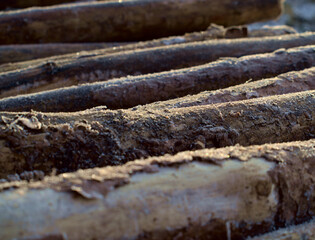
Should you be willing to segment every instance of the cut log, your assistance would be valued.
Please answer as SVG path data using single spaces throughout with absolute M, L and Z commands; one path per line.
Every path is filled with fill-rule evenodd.
M 97 2 L 85 3 L 70 5 L 63 5 L 41 8 L 21 10 L 1 13 L 0 18 L 0 44 L 13 44 L 36 43 L 59 42 L 97 42 L 120 41 L 130 41 L 150 39 L 174 35 L 179 35 L 189 32 L 205 30 L 211 23 L 227 26 L 245 24 L 263 20 L 272 19 L 280 15 L 282 8 L 282 0 L 243 0 L 241 4 L 232 0 L 184 0 L 180 1 L 166 0 L 131 0 L 129 1 Z
M 96 108 L 84 112 L 44 114 L 35 112 L 27 113 L 1 113 L 0 138 L 0 178 L 6 177 L 10 174 L 21 173 L 35 170 L 50 173 L 54 168 L 59 172 L 74 171 L 78 169 L 121 164 L 134 159 L 143 157 L 163 155 L 167 153 L 173 154 L 181 151 L 201 148 L 222 147 L 236 144 L 247 145 L 299 140 L 306 140 L 315 137 L 315 90 L 306 92 L 227 103 L 185 108 L 151 110 L 135 109 L 112 111 Z
M 238 59 L 234 58 L 225 59 L 196 67 L 154 74 L 116 79 L 110 81 L 83 85 L 32 94 L 0 99 L 0 111 L 28 111 L 32 110 L 48 112 L 67 112 L 82 110 L 102 105 L 105 105 L 111 109 L 127 108 L 156 101 L 166 100 L 208 90 L 218 89 L 238 84 L 243 83 L 249 80 L 257 80 L 278 75 L 285 72 L 304 69 L 315 65 L 315 46 L 307 46 L 306 47 L 294 48 L 288 50 L 280 49 L 273 53 L 261 54 L 245 56 Z M 3 86 L 14 86 L 15 82 L 7 82 L 10 78 L 2 78 L 2 91 L 0 96 L 4 97 L 18 94 L 22 91 L 20 86 L 8 90 Z M 23 85 L 24 91 L 37 89 L 35 84 Z M 42 86 L 55 84 L 55 87 L 64 82 L 60 81 L 56 83 L 47 81 Z M 37 88 L 41 90 L 44 88 Z
M 143 108 L 156 109 L 165 109 L 185 107 L 198 106 L 219 103 L 243 100 L 268 96 L 285 94 L 310 90 L 315 90 L 315 67 L 300 71 L 295 71 L 282 74 L 274 78 L 264 79 L 258 81 L 250 82 L 227 88 L 213 91 L 205 91 L 199 94 L 187 96 L 166 101 L 156 102 L 143 106 Z
M 27 67 L 49 61 L 72 61 L 75 59 L 127 51 L 179 44 L 225 38 L 257 37 L 276 36 L 291 34 L 296 34 L 297 32 L 290 27 L 286 26 L 269 27 L 248 31 L 247 27 L 242 26 L 225 28 L 218 25 L 212 24 L 206 31 L 190 33 L 184 35 L 164 38 L 134 43 L 126 43 L 120 42 L 103 44 L 106 49 L 94 51 L 88 51 L 78 52 L 78 50 L 88 49 L 89 44 L 41 44 L 15 45 L 6 45 L 0 46 L 0 63 L 24 61 L 24 62 L 13 64 L 2 64 L 0 67 L 0 72 L 10 71 Z M 59 56 L 66 51 L 77 52 L 76 54 L 67 54 Z M 97 43 L 91 43 L 92 46 L 96 48 L 100 48 Z M 48 58 L 29 61 L 25 61 L 28 60 L 42 58 L 49 56 L 54 56 Z
M 137 75 L 164 71 L 193 66 L 210 62 L 216 60 L 221 57 L 237 57 L 252 54 L 271 52 L 280 48 L 287 48 L 315 44 L 315 33 L 307 33 L 303 34 L 276 37 L 256 38 L 249 39 L 214 40 L 197 43 L 189 43 L 172 46 L 152 48 L 141 50 L 124 52 L 106 55 L 94 56 L 79 58 L 69 62 L 57 61 L 49 61 L 23 69 L 1 73 L 0 80 L 1 97 L 11 96 L 26 93 L 48 90 L 90 82 L 103 81 L 114 78 L 132 75 Z M 305 61 L 301 58 L 300 62 Z
M 315 239 L 315 221 L 313 220 L 306 223 L 295 226 L 290 226 L 264 235 L 251 238 L 247 239 L 250 240 L 272 240 L 276 239 L 287 240 L 292 240 Z
M 7 231 L 0 231 L 1 239 L 12 239 L 17 237 L 64 236 L 68 240 L 93 239 L 207 239 L 211 240 L 222 239 L 236 240 L 267 232 L 279 227 L 308 220 L 314 215 L 315 204 L 313 200 L 315 196 L 314 189 L 315 175 L 314 177 L 315 141 L 299 142 L 246 147 L 241 146 L 181 153 L 175 156 L 156 157 L 129 163 L 124 166 L 86 170 L 71 174 L 65 174 L 55 177 L 49 177 L 42 181 L 28 184 L 24 182 L 1 184 L 0 203 L 0 228 Z
M 212 24 L 206 31 L 190 33 L 183 35 L 164 38 L 128 44 L 123 42 L 110 43 L 70 44 L 35 44 L 0 46 L 0 57 L 1 55 L 0 63 L 12 62 L 40 58 L 47 56 L 52 56 L 52 57 L 35 61 L 27 61 L 22 63 L 12 64 L 5 66 L 1 66 L 0 68 L 2 72 L 19 68 L 28 67 L 46 61 L 72 61 L 80 58 L 114 53 L 119 52 L 164 46 L 193 42 L 224 38 L 239 38 L 248 36 L 247 27 L 241 27 L 243 26 L 226 28 L 218 25 Z M 68 54 L 61 56 L 53 56 L 66 51 L 70 52 L 75 52 L 79 50 L 88 50 L 86 46 L 91 46 L 89 45 L 96 46 L 99 48 L 106 47 L 106 49 L 86 52 L 86 51 L 74 54 Z M 274 35 L 279 35 L 279 30 Z M 259 30 L 254 30 L 254 34 Z M 70 45 L 70 49 L 66 48 Z
M 57 55 L 62 55 L 68 53 L 72 53 L 82 51 L 89 51 L 97 49 L 106 48 L 110 48 L 120 46 L 125 44 L 123 43 L 85 43 L 77 44 L 73 43 L 65 44 L 58 43 L 54 44 L 38 44 L 16 45 L 0 45 L 0 64 L 11 62 L 25 61 L 28 60 L 40 58 L 44 58 Z M 30 65 L 29 63 L 25 63 L 24 67 L 29 67 Z M 40 60 L 39 63 L 44 61 Z M 84 52 L 81 53 L 84 54 Z

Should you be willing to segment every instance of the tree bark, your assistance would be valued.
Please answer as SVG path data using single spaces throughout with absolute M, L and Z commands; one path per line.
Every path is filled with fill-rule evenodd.
M 246 147 L 241 146 L 181 153 L 175 156 L 156 157 L 129 163 L 124 166 L 87 170 L 55 177 L 49 177 L 40 182 L 29 183 L 21 182 L 1 184 L 0 203 L 0 228 L 7 231 L 0 231 L 0 237 L 5 240 L 20 237 L 66 236 L 66 239 L 123 239 L 240 239 L 271 231 L 276 228 L 305 221 L 314 216 L 314 178 L 315 140 L 304 142 L 297 142 Z
M 133 43 L 115 42 L 117 43 L 94 43 L 86 44 L 88 43 L 80 44 L 35 44 L 0 46 L 0 52 L 1 56 L 0 63 L 19 61 L 23 61 L 23 59 L 36 59 L 49 54 L 54 57 L 42 59 L 35 61 L 30 61 L 14 64 L 10 64 L 6 66 L 0 66 L 1 71 L 11 71 L 15 69 L 27 67 L 41 63 L 44 61 L 55 61 L 59 60 L 66 61 L 70 61 L 88 56 L 88 57 L 127 51 L 143 49 L 156 47 L 173 45 L 178 44 L 224 38 L 236 38 L 247 37 L 248 35 L 247 27 L 240 26 L 236 27 L 225 28 L 222 26 L 212 24 L 206 31 L 190 33 L 186 33 L 185 35 L 163 38 Z M 75 51 L 83 49 L 90 45 L 94 46 L 101 46 L 97 48 L 106 48 L 104 49 L 95 51 L 83 52 L 72 54 L 66 54 L 62 56 L 54 56 L 59 52 L 72 51 L 72 47 Z M 279 35 L 280 31 L 275 31 L 275 35 Z M 252 31 L 255 35 L 258 30 Z M 70 49 L 66 48 L 70 45 Z M 268 35 L 272 34 L 269 31 Z
M 51 7 L 5 12 L 0 15 L 0 44 L 13 44 L 59 42 L 87 42 L 130 41 L 151 39 L 173 35 L 179 35 L 189 32 L 205 30 L 211 23 L 227 26 L 240 25 L 275 18 L 280 15 L 282 8 L 282 0 L 244 0 L 240 3 L 233 0 L 185 0 L 181 1 L 163 0 L 133 0 L 131 1 L 97 2 Z
M 306 92 L 227 103 L 202 106 L 172 109 L 134 109 L 111 111 L 98 108 L 76 113 L 49 113 L 45 114 L 36 112 L 24 113 L 1 113 L 0 138 L 0 179 L 12 174 L 36 170 L 49 174 L 54 168 L 59 172 L 74 171 L 78 169 L 120 164 L 142 157 L 163 155 L 167 153 L 173 154 L 181 151 L 202 148 L 221 147 L 238 144 L 247 145 L 300 140 L 306 140 L 314 137 L 315 131 L 315 90 Z
M 195 95 L 188 95 L 181 98 L 178 98 L 166 101 L 156 102 L 145 105 L 141 108 L 158 109 L 165 109 L 185 107 L 198 106 L 219 103 L 237 101 L 269 96 L 278 95 L 310 90 L 315 90 L 315 66 L 301 71 L 294 71 L 281 74 L 274 78 L 264 79 L 258 81 L 250 82 L 227 88 L 213 91 L 205 91 Z
M 74 43 L 58 43 L 56 44 L 37 44 L 15 45 L 0 45 L 0 54 L 1 58 L 0 60 L 0 64 L 16 62 L 29 60 L 34 59 L 50 57 L 50 56 L 63 55 L 67 53 L 74 53 L 82 51 L 89 51 L 97 49 L 107 48 L 111 48 L 119 46 L 124 45 L 124 43 L 82 43 L 78 44 Z M 31 63 L 27 62 L 22 66 L 29 67 Z M 38 63 L 49 60 L 40 59 Z M 10 63 L 8 70 L 13 67 Z
M 106 105 L 110 109 L 128 108 L 143 104 L 184 96 L 188 94 L 193 94 L 208 90 L 218 89 L 238 84 L 243 83 L 249 80 L 258 80 L 263 78 L 272 77 L 285 72 L 304 69 L 315 65 L 315 55 L 314 46 L 305 46 L 307 47 L 294 48 L 287 50 L 282 49 L 273 53 L 245 56 L 238 59 L 232 58 L 222 60 L 197 67 L 189 68 L 166 72 L 133 77 L 122 78 L 109 81 L 66 88 L 62 88 L 51 91 L 42 92 L 35 94 L 23 95 L 0 100 L 0 111 L 28 111 L 32 110 L 48 112 L 67 112 L 82 110 L 102 105 Z M 4 97 L 19 94 L 21 87 L 14 87 L 15 83 L 8 78 L 2 78 L 2 91 L 0 96 Z M 27 86 L 24 82 L 24 91 L 29 89 L 35 92 L 36 84 Z M 44 82 L 49 85 L 55 84 L 55 87 L 61 84 L 66 85 L 64 81 L 52 82 Z M 6 90 L 6 85 L 13 88 Z

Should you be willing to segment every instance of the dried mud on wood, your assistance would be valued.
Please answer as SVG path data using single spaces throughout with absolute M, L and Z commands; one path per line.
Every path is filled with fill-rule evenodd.
M 127 108 L 156 101 L 166 100 L 208 90 L 218 89 L 238 84 L 243 83 L 249 80 L 258 80 L 263 78 L 275 76 L 284 72 L 309 68 L 315 64 L 315 50 L 314 46 L 307 46 L 287 50 L 281 49 L 273 53 L 259 54 L 246 56 L 239 58 L 230 58 L 195 67 L 166 72 L 126 78 L 116 79 L 102 83 L 89 84 L 26 95 L 17 96 L 0 100 L 0 111 L 28 111 L 32 110 L 48 112 L 61 112 L 84 110 L 93 107 L 104 105 L 111 109 Z M 8 79 L 3 79 L 1 96 L 3 97 L 18 94 L 20 87 L 16 87 L 10 90 L 5 87 L 16 84 Z M 31 89 L 34 89 L 33 85 L 30 85 Z
M 168 153 L 172 154 L 182 151 L 202 148 L 221 147 L 238 144 L 247 145 L 299 140 L 306 140 L 314 137 L 315 131 L 315 91 L 308 91 L 300 93 L 227 103 L 174 109 L 149 110 L 135 109 L 111 111 L 97 108 L 83 112 L 46 114 L 33 112 L 29 113 L 1 113 L 0 144 L 1 157 L 0 168 L 2 178 L 15 173 L 19 174 L 28 171 L 38 170 L 49 174 L 54 168 L 59 172 L 75 171 L 75 170 L 100 166 L 121 164 L 137 158 L 161 155 Z
M 108 41 L 127 41 L 151 39 L 174 35 L 179 35 L 189 32 L 205 30 L 211 23 L 227 26 L 236 25 L 240 25 L 274 18 L 281 14 L 282 6 L 282 0 L 243 0 L 241 5 L 232 0 L 208 0 L 202 1 L 198 0 L 194 1 L 186 0 L 181 1 L 163 0 L 132 0 L 130 1 L 96 2 L 42 8 L 5 12 L 0 15 L 0 44 L 46 43 L 47 42 L 85 42 L 89 41 L 93 42 Z M 10 28 L 6 27 L 10 22 Z
M 179 237 L 183 239 L 228 239 L 241 239 L 270 231 L 276 228 L 307 220 L 314 216 L 314 173 L 313 164 L 315 157 L 315 141 L 311 140 L 304 142 L 296 142 L 245 147 L 240 146 L 217 149 L 208 149 L 191 152 L 183 152 L 173 156 L 154 157 L 129 163 L 123 166 L 85 170 L 46 178 L 42 182 L 29 183 L 21 182 L 0 184 L 0 212 L 0 227 L 9 230 L 0 232 L 0 238 L 6 239 L 18 236 L 24 237 L 66 234 L 68 239 L 102 238 L 104 235 L 111 239 L 175 239 Z M 37 206 L 36 215 L 30 206 L 35 204 Z M 68 210 L 60 212 L 60 205 Z M 17 217 L 16 211 L 21 212 Z M 40 220 L 44 217 L 45 221 Z

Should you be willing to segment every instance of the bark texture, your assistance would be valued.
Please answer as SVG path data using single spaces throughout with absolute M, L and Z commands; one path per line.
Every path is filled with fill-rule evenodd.
M 4 55 L 1 60 L 3 63 L 17 60 L 21 61 L 31 59 L 35 59 L 43 56 L 43 53 L 54 57 L 52 57 L 35 61 L 27 61 L 20 63 L 5 65 L 0 66 L 1 71 L 6 71 L 26 67 L 46 61 L 53 61 L 62 60 L 63 62 L 86 57 L 95 56 L 114 53 L 149 48 L 172 45 L 192 42 L 203 41 L 214 39 L 229 38 L 236 38 L 247 37 L 248 35 L 247 27 L 240 26 L 236 27 L 225 28 L 222 26 L 212 24 L 206 31 L 190 33 L 186 33 L 185 35 L 162 38 L 134 43 L 129 43 L 120 42 L 104 44 L 100 43 L 80 44 L 37 44 L 17 45 L 13 45 L 13 47 L 5 45 L 0 48 L 0 54 Z M 57 54 L 47 50 L 53 48 L 57 51 L 67 51 L 67 46 L 75 46 L 79 50 L 79 45 L 82 48 L 89 45 L 104 46 L 105 49 L 95 51 L 83 52 L 72 54 L 66 54 L 62 56 L 52 56 Z M 275 36 L 278 35 L 279 31 L 275 31 Z M 59 46 L 62 46 L 61 50 L 57 50 Z M 24 50 L 29 50 L 27 55 Z M 254 30 L 253 32 L 254 34 L 259 30 Z
M 51 57 L 49 56 L 63 55 L 67 53 L 73 53 L 83 51 L 89 51 L 97 49 L 106 48 L 111 48 L 119 46 L 124 45 L 124 43 L 82 43 L 78 44 L 74 43 L 57 43 L 55 44 L 36 44 L 14 45 L 0 45 L 0 64 L 4 64 L 4 63 L 24 61 L 33 59 Z M 31 65 L 28 61 L 23 67 L 28 67 Z M 44 61 L 42 59 L 37 62 L 40 63 Z M 13 67 L 11 63 L 10 67 Z
M 282 74 L 274 78 L 264 79 L 253 82 L 248 82 L 239 85 L 213 91 L 205 91 L 198 94 L 185 96 L 181 98 L 178 98 L 166 101 L 156 102 L 143 106 L 143 108 L 158 109 L 165 109 L 185 107 L 198 106 L 219 103 L 236 101 L 249 99 L 291 93 L 310 90 L 315 90 L 315 67 L 309 68 L 302 71 L 294 71 Z
M 299 140 L 306 140 L 314 137 L 315 131 L 315 91 L 309 91 L 300 93 L 227 103 L 185 108 L 152 110 L 148 109 L 135 109 L 112 111 L 96 108 L 84 112 L 44 114 L 35 112 L 27 113 L 1 113 L 0 144 L 1 159 L 0 164 L 0 177 L 36 170 L 49 174 L 54 168 L 59 172 L 64 172 L 100 166 L 121 164 L 134 159 L 143 157 L 163 155 L 167 153 L 173 154 L 182 151 L 202 148 L 221 147 L 238 144 L 247 145 Z
M 211 40 L 212 39 L 252 37 L 258 37 L 277 36 L 291 34 L 298 34 L 295 30 L 287 26 L 267 27 L 259 29 L 249 30 L 244 26 L 229 27 L 227 28 L 215 24 L 211 24 L 206 31 L 187 33 L 184 35 L 162 38 L 134 43 L 129 43 L 117 42 L 104 44 L 105 49 L 93 51 L 89 50 L 90 51 L 77 52 L 74 54 L 69 54 L 53 56 L 65 51 L 71 51 L 62 46 L 69 46 L 69 44 L 41 44 L 19 45 L 14 45 L 15 48 L 5 45 L 0 48 L 0 54 L 2 57 L 0 63 L 23 61 L 23 62 L 4 64 L 0 65 L 0 72 L 10 71 L 27 67 L 49 61 L 51 62 L 55 61 L 70 62 L 76 59 L 120 52 L 172 45 Z M 73 50 L 79 50 L 79 48 L 74 48 L 74 46 L 82 46 L 82 49 L 86 49 L 91 44 L 71 44 L 72 52 L 76 52 Z M 54 52 L 50 51 L 51 47 L 49 46 L 53 46 Z M 97 46 L 97 43 L 91 43 L 92 46 Z M 48 56 L 52 56 L 42 59 L 37 58 L 42 58 L 46 55 Z M 61 50 L 55 47 L 61 47 Z M 29 60 L 31 59 L 39 59 L 37 60 Z M 37 48 L 41 49 L 39 52 Z M 102 46 L 101 42 L 99 45 Z
M 0 87 L 2 91 L 2 97 L 15 95 L 32 92 L 41 91 L 91 82 L 104 81 L 113 78 L 159 72 L 193 66 L 210 62 L 216 60 L 221 57 L 237 57 L 252 54 L 271 52 L 280 48 L 287 48 L 315 44 L 315 33 L 304 33 L 306 34 L 249 39 L 215 40 L 197 43 L 190 43 L 173 46 L 161 47 L 96 56 L 83 57 L 69 62 L 57 61 L 49 61 L 23 69 L 1 73 L 0 76 Z M 303 66 L 303 59 L 300 60 Z
M 300 223 L 314 216 L 314 176 L 315 142 L 312 140 L 307 142 L 297 142 L 245 147 L 241 146 L 181 153 L 174 156 L 155 157 L 130 163 L 123 166 L 94 169 L 65 174 L 55 177 L 49 177 L 40 182 L 30 183 L 21 182 L 1 184 L 0 203 L 0 228 L 7 231 L 0 231 L 0 237 L 5 240 L 17 237 L 45 236 L 50 235 L 65 236 L 69 239 L 126 239 L 223 239 L 236 240 L 267 232 L 287 224 Z
M 212 23 L 227 26 L 236 25 L 240 25 L 263 20 L 272 19 L 280 15 L 282 8 L 282 0 L 244 0 L 241 2 L 236 2 L 232 0 L 185 0 L 181 1 L 163 0 L 133 0 L 131 1 L 97 2 L 85 3 L 73 5 L 67 5 L 7 12 L 0 14 L 0 44 L 12 44 L 58 42 L 72 42 L 129 41 L 149 39 L 174 35 L 179 35 L 187 32 L 200 31 L 204 30 Z
M 62 88 L 55 90 L 42 92 L 35 94 L 23 95 L 0 100 L 0 111 L 28 111 L 32 110 L 48 112 L 63 112 L 84 110 L 93 107 L 104 105 L 111 109 L 127 108 L 156 101 L 166 100 L 191 94 L 198 93 L 202 91 L 222 88 L 246 82 L 248 80 L 258 80 L 264 78 L 275 76 L 282 73 L 294 70 L 301 70 L 315 65 L 315 46 L 307 46 L 306 47 L 294 48 L 287 50 L 281 49 L 273 53 L 246 56 L 239 58 L 228 58 L 201 66 L 166 72 L 133 77 L 122 78 L 109 81 L 66 88 Z M 14 82 L 7 78 L 3 78 L 2 85 L 2 91 L 0 96 L 5 97 L 19 94 L 21 91 L 21 86 L 16 87 Z M 24 91 L 29 90 L 34 91 L 34 85 L 29 85 L 24 84 Z M 48 80 L 42 86 L 50 86 L 55 83 Z M 54 86 L 62 83 L 66 85 L 63 81 L 57 81 Z M 9 85 L 13 88 L 6 89 Z M 42 87 L 36 90 L 43 90 Z

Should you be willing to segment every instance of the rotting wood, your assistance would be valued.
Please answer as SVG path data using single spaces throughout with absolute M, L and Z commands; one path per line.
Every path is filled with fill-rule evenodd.
M 314 220 L 307 222 L 296 226 L 296 225 L 286 227 L 270 233 L 265 234 L 265 235 L 253 237 L 254 238 L 250 238 L 247 240 L 272 240 L 276 239 L 287 240 L 300 240 L 307 239 L 312 240 L 310 239 L 315 239 L 315 221 Z M 307 195 L 310 195 L 310 192 L 306 192 Z
M 130 41 L 150 39 L 174 35 L 179 35 L 189 32 L 205 30 L 211 23 L 227 26 L 245 24 L 263 20 L 272 19 L 280 15 L 282 8 L 282 0 L 243 0 L 241 5 L 233 0 L 184 0 L 180 1 L 166 0 L 131 0 L 129 1 L 96 2 L 40 8 L 6 12 L 0 14 L 0 44 L 12 44 L 58 42 L 87 42 Z
M 68 54 L 66 53 L 71 53 L 83 51 L 89 51 L 97 49 L 117 47 L 128 43 L 56 43 L 54 44 L 37 44 L 15 45 L 0 45 L 0 64 L 4 64 L 4 63 L 24 61 L 39 58 L 44 58 L 52 56 Z M 27 62 L 24 66 L 29 67 L 31 63 Z M 43 62 L 42 59 L 37 62 Z M 84 52 L 80 53 L 84 55 Z
M 68 240 L 76 240 L 92 238 L 101 239 L 105 237 L 111 239 L 188 239 L 243 239 L 247 237 L 271 231 L 276 228 L 308 220 L 314 215 L 315 179 L 314 175 L 315 141 L 311 141 L 244 147 L 239 146 L 220 149 L 208 149 L 191 152 L 183 152 L 174 156 L 155 157 L 129 163 L 123 166 L 93 169 L 47 178 L 40 182 L 30 183 L 21 182 L 1 184 L 0 203 L 0 228 L 7 230 L 0 232 L 1 239 L 12 239 L 18 236 L 22 237 L 43 236 L 52 234 L 59 235 L 66 235 Z
M 16 88 L 16 92 L 10 96 L 31 92 L 49 90 L 61 87 L 99 81 L 105 81 L 113 78 L 159 72 L 193 66 L 210 62 L 216 60 L 221 57 L 238 57 L 246 55 L 270 52 L 280 48 L 287 48 L 315 44 L 315 33 L 306 33 L 302 34 L 261 38 L 224 40 L 213 40 L 202 42 L 182 44 L 178 45 L 123 52 L 106 55 L 79 58 L 69 62 L 57 61 L 49 61 L 23 69 L 14 71 L 4 72 L 0 74 L 0 89 L 4 92 Z
M 243 83 L 249 80 L 258 80 L 263 78 L 272 77 L 285 72 L 296 70 L 301 70 L 315 65 L 315 46 L 307 46 L 287 50 L 281 49 L 273 53 L 259 54 L 246 56 L 239 58 L 230 58 L 195 67 L 153 74 L 116 79 L 105 82 L 84 85 L 41 92 L 34 94 L 22 95 L 8 98 L 0 99 L 0 111 L 28 111 L 32 110 L 48 112 L 67 112 L 83 110 L 101 105 L 105 105 L 111 109 L 127 108 L 156 101 L 160 101 L 197 93 L 207 90 L 218 89 L 238 84 Z M 21 93 L 21 86 L 7 89 L 3 86 L 14 86 L 16 82 L 4 82 L 10 80 L 2 78 L 2 90 L 0 96 L 3 97 L 15 95 Z M 24 91 L 29 90 L 33 91 L 43 90 L 33 85 L 23 85 Z M 62 81 L 58 81 L 55 86 L 62 83 Z M 48 82 L 50 85 L 55 83 Z
M 268 96 L 285 94 L 310 90 L 315 90 L 315 66 L 301 71 L 294 71 L 285 73 L 273 78 L 259 80 L 252 82 L 248 82 L 239 85 L 213 91 L 205 91 L 195 95 L 188 95 L 181 98 L 178 98 L 166 101 L 156 102 L 143 106 L 143 108 L 156 109 L 166 109 L 184 107 L 199 106 L 203 105 L 227 102 L 237 101 Z
M 46 61 L 52 61 L 63 60 L 63 62 L 85 57 L 95 56 L 119 52 L 164 46 L 193 42 L 224 38 L 236 38 L 247 37 L 248 35 L 247 27 L 241 26 L 226 28 L 222 26 L 211 24 L 206 31 L 190 33 L 186 33 L 185 35 L 163 38 L 133 43 L 118 42 L 114 43 L 108 43 L 106 49 L 94 51 L 75 53 L 77 54 L 66 54 L 62 56 L 52 56 L 59 52 L 70 50 L 61 46 L 65 46 L 65 47 L 74 45 L 75 50 L 90 45 L 86 43 L 82 45 L 78 44 L 37 44 L 15 45 L 6 45 L 0 46 L 0 57 L 1 55 L 0 63 L 19 61 L 40 58 L 44 53 L 53 57 L 19 63 L 6 66 L 1 66 L 1 71 L 6 71 L 26 67 Z M 91 45 L 102 46 L 102 43 L 91 43 Z M 275 35 L 279 35 L 280 31 L 275 31 Z M 258 30 L 253 30 L 254 35 Z M 107 47 L 111 45 L 115 47 Z M 53 51 L 49 50 L 53 47 Z M 25 49 L 28 52 L 25 54 Z M 60 50 L 57 48 L 62 47 Z M 104 45 L 105 48 L 106 43 Z
M 238 144 L 247 145 L 311 139 L 315 134 L 315 91 L 307 91 L 305 92 L 226 103 L 184 108 L 151 110 L 138 108 L 112 111 L 101 108 L 95 108 L 83 112 L 71 113 L 41 113 L 37 112 L 23 113 L 1 113 L 0 138 L 0 178 L 4 178 L 10 174 L 19 174 L 25 171 L 42 171 L 46 174 L 57 168 L 57 172 L 64 172 L 87 168 L 121 164 L 142 157 L 163 155 L 167 153 L 173 154 L 182 151 L 202 148 L 221 147 Z

